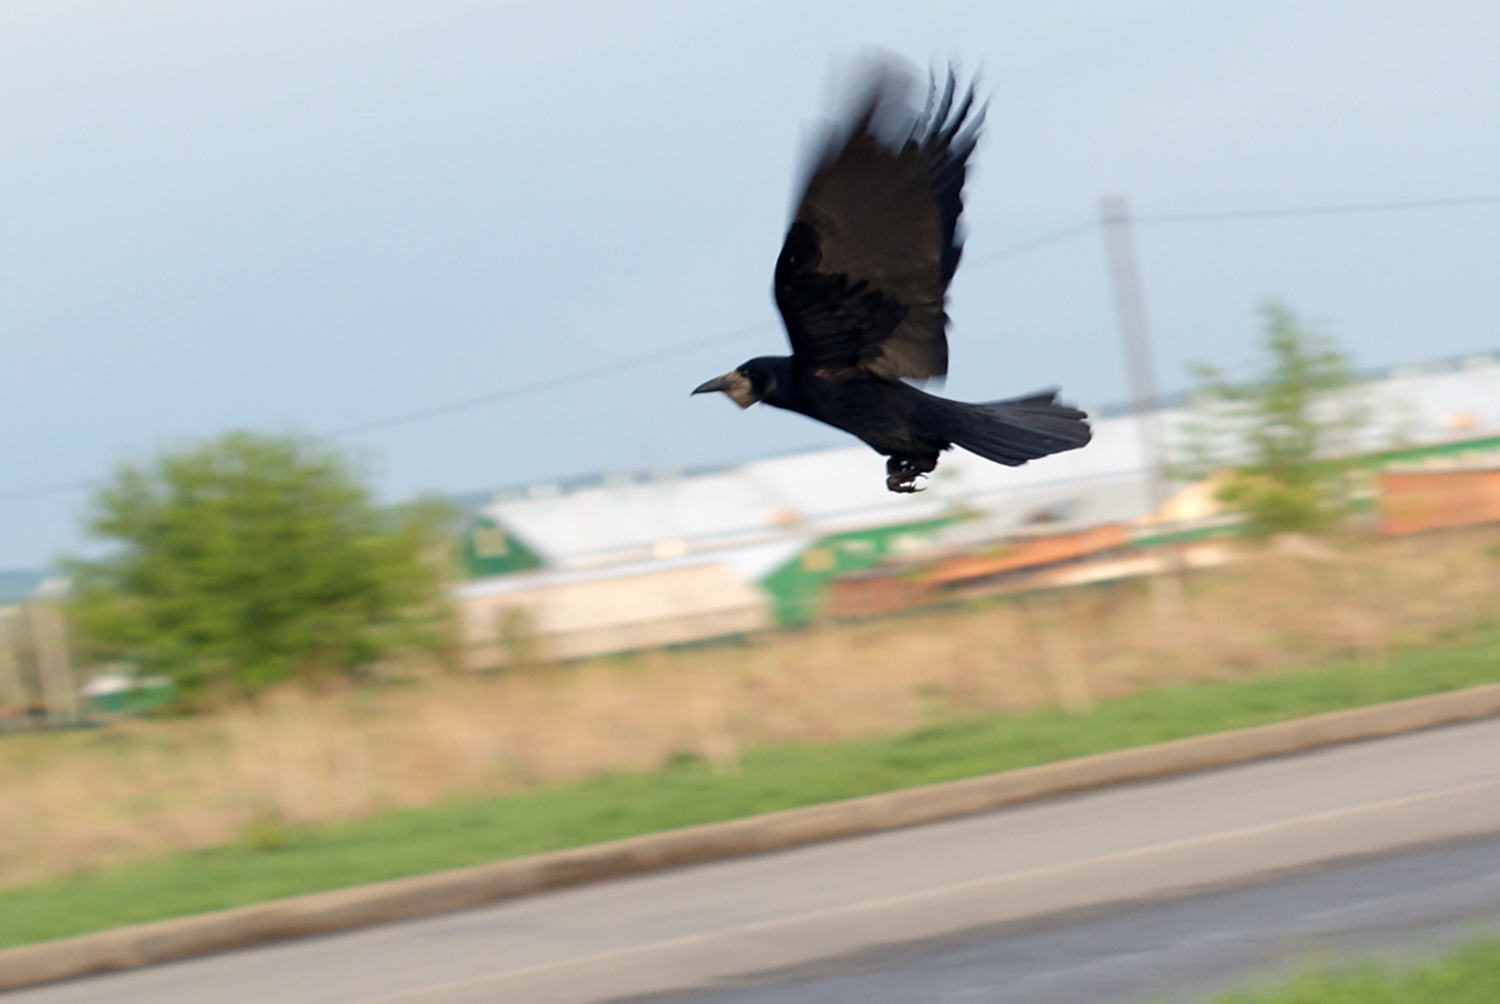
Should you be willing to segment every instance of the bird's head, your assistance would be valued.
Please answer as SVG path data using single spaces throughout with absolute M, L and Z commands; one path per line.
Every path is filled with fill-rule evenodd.
M 776 402 L 787 360 L 777 357 L 759 357 L 748 361 L 733 371 L 699 385 L 692 393 L 696 394 L 718 391 L 723 392 L 742 408 L 746 408 L 760 401 Z

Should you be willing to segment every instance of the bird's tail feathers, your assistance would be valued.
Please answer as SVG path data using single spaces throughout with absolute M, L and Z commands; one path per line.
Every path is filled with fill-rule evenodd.
M 1034 459 L 1084 446 L 1091 440 L 1091 430 L 1084 411 L 1056 401 L 1058 391 L 1054 389 L 1012 399 L 974 404 L 945 400 L 941 410 L 944 436 L 955 444 L 986 459 L 1010 466 L 1018 466 Z

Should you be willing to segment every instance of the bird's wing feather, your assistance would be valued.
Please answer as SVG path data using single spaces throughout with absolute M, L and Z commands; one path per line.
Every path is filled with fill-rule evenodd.
M 934 84 L 924 110 L 907 101 L 914 88 L 910 72 L 886 62 L 872 69 L 849 125 L 829 130 L 822 154 L 810 176 L 776 266 L 775 293 L 798 364 L 826 371 L 856 368 L 885 379 L 943 376 L 947 369 L 945 296 L 963 244 L 958 227 L 966 162 L 975 144 L 984 109 L 975 110 L 972 89 L 955 105 L 956 82 L 951 70 L 941 91 Z

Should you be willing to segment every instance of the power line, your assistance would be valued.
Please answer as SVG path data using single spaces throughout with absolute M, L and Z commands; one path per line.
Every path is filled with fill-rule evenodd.
M 509 401 L 647 365 L 667 359 L 689 354 L 704 348 L 772 330 L 776 327 L 774 321 L 759 324 L 605 365 L 570 372 L 543 380 L 445 404 L 326 431 L 325 435 L 335 438 L 364 434 Z M 1098 223 L 1090 220 L 975 259 L 968 263 L 971 268 L 984 266 L 1034 250 L 1093 229 Z M 88 479 L 0 493 L 0 503 L 67 493 L 86 489 L 99 483 L 98 479 Z
M 345 437 L 401 426 L 553 390 L 657 362 L 774 329 L 774 322 L 763 323 L 613 363 L 561 374 L 551 378 L 445 404 L 327 431 L 329 437 Z M 1129 218 L 1135 224 L 1161 224 L 1283 218 L 1500 205 L 1500 195 L 1443 199 L 1343 204 L 1271 209 L 1136 215 Z M 967 261 L 971 269 L 994 264 L 1095 230 L 1108 221 L 1088 220 Z M 88 479 L 0 492 L 0 503 L 79 491 L 99 483 L 99 479 Z
M 0 493 L 0 503 L 50 495 L 67 493 L 86 489 L 99 483 L 99 479 L 85 479 L 28 488 L 11 490 Z
M 736 340 L 774 328 L 772 321 L 750 327 L 605 365 L 575 371 L 529 384 L 518 386 L 463 400 L 360 424 L 327 431 L 325 435 L 332 437 L 348 436 L 412 423 L 448 414 L 507 401 L 558 388 L 694 352 L 705 347 Z
M 1449 198 L 1448 199 L 1338 204 L 1285 208 L 1134 215 L 1129 217 L 1132 224 L 1150 224 L 1268 219 L 1303 217 L 1500 205 L 1500 195 Z M 969 268 L 980 267 L 1023 254 L 1094 230 L 1110 219 L 1085 221 L 999 251 L 965 260 Z
M 355 435 L 421 421 L 431 418 L 499 403 L 562 387 L 694 352 L 700 349 L 772 330 L 776 327 L 774 321 L 764 323 L 610 364 L 567 373 L 538 382 L 370 422 L 331 430 L 324 434 L 333 437 Z M 1088 231 L 1099 225 L 1090 220 L 981 257 L 969 263 L 970 267 L 980 267 L 1028 252 Z
M 967 260 L 969 268 L 981 267 L 1024 254 L 1084 233 L 1092 232 L 1099 224 L 1097 220 L 1089 220 L 995 252 Z
M 1324 205 L 1306 207 L 1190 213 L 1136 215 L 1131 217 L 1132 223 L 1143 224 L 1285 218 L 1415 210 L 1469 207 L 1488 205 L 1500 205 L 1500 195 L 1444 199 Z
M 370 422 L 329 431 L 325 434 L 332 437 L 352 435 L 398 426 L 531 395 L 694 352 L 703 348 L 732 341 L 774 329 L 775 322 L 764 323 L 610 364 L 577 371 L 529 384 Z M 1087 221 L 978 258 L 968 263 L 972 267 L 980 267 L 1023 254 L 1090 230 L 1098 225 L 1096 221 Z
M 323 434 L 331 438 L 355 435 L 417 422 L 444 415 L 508 401 L 646 365 L 666 359 L 689 354 L 703 348 L 736 340 L 775 328 L 774 322 L 764 323 L 612 363 L 560 375 L 544 380 L 458 401 L 359 424 L 328 430 Z M 100 483 L 100 479 L 87 479 L 0 492 L 0 503 L 74 492 L 86 489 Z

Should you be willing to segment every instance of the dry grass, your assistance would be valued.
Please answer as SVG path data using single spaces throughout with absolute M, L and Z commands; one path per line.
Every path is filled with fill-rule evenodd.
M 1188 616 L 1174 625 L 1160 622 L 1161 598 L 1139 581 L 873 622 L 769 635 L 745 646 L 655 653 L 477 678 L 442 677 L 319 693 L 288 689 L 251 708 L 233 708 L 214 715 L 127 722 L 100 730 L 6 737 L 0 744 L 0 884 L 10 885 L 89 866 L 275 833 L 275 825 L 354 817 L 465 793 L 495 793 L 607 771 L 648 770 L 687 752 L 732 770 L 741 746 L 842 739 L 901 731 L 975 709 L 1017 709 L 1058 702 L 1071 705 L 1183 680 L 1242 676 L 1352 652 L 1379 661 L 1390 647 L 1442 641 L 1500 617 L 1500 530 L 1486 530 L 1350 543 L 1321 558 L 1265 552 L 1228 570 L 1192 577 L 1183 598 Z

